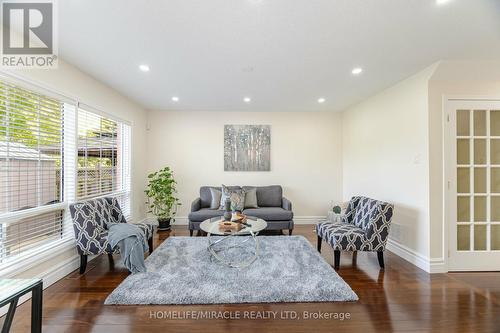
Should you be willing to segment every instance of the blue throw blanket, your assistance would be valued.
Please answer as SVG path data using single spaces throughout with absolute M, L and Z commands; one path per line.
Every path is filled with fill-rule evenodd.
M 144 253 L 149 250 L 146 238 L 143 231 L 138 227 L 130 223 L 114 223 L 108 225 L 108 238 L 109 242 L 112 247 L 118 246 L 123 260 L 124 264 L 131 273 L 146 272 L 146 268 L 144 262 Z

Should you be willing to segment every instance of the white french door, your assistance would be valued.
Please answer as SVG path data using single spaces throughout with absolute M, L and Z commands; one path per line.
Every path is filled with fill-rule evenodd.
M 460 100 L 449 100 L 445 103 L 447 131 L 445 137 L 447 204 L 448 239 L 449 249 L 448 267 L 449 271 L 483 271 L 500 270 L 500 101 Z

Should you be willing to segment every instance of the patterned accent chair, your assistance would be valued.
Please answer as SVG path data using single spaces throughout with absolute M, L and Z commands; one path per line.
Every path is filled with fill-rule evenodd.
M 356 196 L 351 199 L 348 205 L 345 213 L 342 217 L 342 222 L 333 223 L 328 221 L 318 223 L 316 226 L 318 252 L 321 251 L 322 240 L 325 240 L 334 249 L 334 266 L 337 270 L 340 265 L 340 255 L 341 251 L 349 251 L 353 252 L 353 260 L 356 260 L 357 251 L 368 251 L 377 252 L 380 267 L 384 270 L 384 263 L 383 252 L 385 248 L 389 232 L 391 220 L 393 213 L 393 205 L 388 203 L 360 196 Z
M 86 269 L 88 255 L 97 255 L 107 253 L 111 263 L 113 253 L 117 252 L 118 248 L 112 248 L 108 241 L 107 234 L 108 236 L 107 225 L 110 223 L 127 223 L 116 198 L 105 197 L 76 203 L 70 205 L 70 212 L 72 217 L 76 241 L 77 249 L 80 256 L 80 274 L 84 273 Z M 153 252 L 153 225 L 142 223 L 135 224 L 143 231 L 148 241 L 149 253 Z

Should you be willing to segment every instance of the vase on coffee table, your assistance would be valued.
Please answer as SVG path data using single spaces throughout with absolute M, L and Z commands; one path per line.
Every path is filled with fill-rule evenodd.
M 232 217 L 231 206 L 231 202 L 228 198 L 225 202 L 225 209 L 224 216 L 224 220 L 229 221 L 230 221 Z

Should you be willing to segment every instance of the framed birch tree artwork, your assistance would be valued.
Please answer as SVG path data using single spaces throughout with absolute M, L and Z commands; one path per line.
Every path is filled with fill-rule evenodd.
M 270 125 L 224 125 L 224 171 L 270 171 L 270 150 L 271 138 Z

